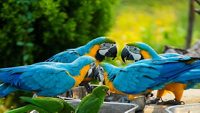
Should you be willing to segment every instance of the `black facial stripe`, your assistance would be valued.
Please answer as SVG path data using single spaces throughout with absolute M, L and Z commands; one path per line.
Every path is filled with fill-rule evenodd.
M 141 55 L 141 59 L 139 60 L 143 60 L 144 58 L 142 54 L 139 55 Z
M 99 50 L 98 50 L 95 56 L 96 59 L 101 62 L 102 61 L 105 59 L 105 56 L 101 55 L 99 52 Z

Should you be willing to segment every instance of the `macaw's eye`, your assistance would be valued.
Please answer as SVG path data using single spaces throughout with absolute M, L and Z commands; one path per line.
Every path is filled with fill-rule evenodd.
M 111 44 L 111 47 L 113 47 L 117 44 Z
M 99 66 L 97 67 L 100 71 L 104 71 L 103 67 Z
M 100 45 L 102 49 L 103 48 L 109 48 L 113 45 L 109 43 L 104 43 Z
M 140 49 L 136 47 L 132 46 L 129 46 L 128 50 L 129 48 L 129 52 L 130 51 L 134 53 L 140 54 L 138 53 L 140 53 Z

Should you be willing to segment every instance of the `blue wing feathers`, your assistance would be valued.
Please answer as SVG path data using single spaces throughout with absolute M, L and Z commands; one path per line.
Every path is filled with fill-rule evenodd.
M 95 61 L 95 59 L 91 57 L 85 56 L 81 56 L 73 62 L 71 63 L 67 63 L 47 62 L 42 62 L 30 65 L 6 68 L 0 68 L 0 81 L 8 85 L 6 88 L 3 84 L 0 88 L 0 96 L 4 96 L 15 90 L 23 90 L 34 91 L 38 94 L 42 96 L 55 96 L 64 92 L 70 89 L 74 86 L 76 82 L 72 76 L 76 76 L 80 75 L 80 71 L 84 66 L 89 65 Z
M 195 84 L 200 82 L 200 61 L 198 60 L 194 62 L 188 64 L 187 61 L 190 60 L 190 57 L 182 57 L 182 56 L 178 58 L 171 57 L 173 58 L 168 58 L 161 60 L 145 60 L 139 61 L 133 64 L 131 64 L 126 67 L 117 69 L 109 64 L 108 63 L 106 67 L 104 67 L 104 69 L 109 72 L 106 73 L 110 74 L 108 78 L 110 79 L 112 76 L 116 76 L 115 77 L 113 81 L 111 80 L 113 83 L 114 87 L 120 91 L 131 94 L 140 93 L 147 90 L 148 89 L 158 89 L 163 88 L 166 84 L 174 82 L 177 82 L 186 83 L 190 85 L 187 87 L 193 87 Z
M 77 50 L 66 50 L 68 51 L 64 51 L 57 54 L 53 56 L 46 60 L 46 62 L 55 62 L 70 63 L 72 62 L 79 57 L 81 56 L 78 54 L 79 53 L 75 51 Z
M 0 85 L 0 97 L 3 97 L 7 95 L 12 92 L 16 91 L 17 89 L 7 84 L 3 83 Z
M 41 65 L 42 63 L 37 63 L 36 65 L 32 65 L 19 67 L 5 68 L 1 68 L 0 71 L 0 81 L 10 84 L 10 85 L 20 89 L 27 90 L 37 91 L 46 89 L 46 91 L 49 90 L 54 93 L 48 94 L 48 96 L 56 95 L 55 94 L 55 93 L 53 90 L 53 89 L 58 88 L 56 94 L 59 92 L 62 92 L 63 90 L 67 91 L 65 90 L 72 88 L 74 85 L 75 81 L 72 77 L 68 76 L 64 69 L 55 67 L 55 68 L 52 67 L 45 64 L 49 64 L 48 63 L 44 63 L 45 65 Z M 3 85 L 1 90 L 0 88 L 0 92 L 6 92 L 4 91 L 6 88 L 3 89 Z M 47 92 L 44 91 L 41 93 L 38 94 L 46 94 L 47 96 Z M 63 89 L 63 86 L 67 86 L 65 87 Z M 79 72 L 80 71 L 76 72 L 79 73 Z

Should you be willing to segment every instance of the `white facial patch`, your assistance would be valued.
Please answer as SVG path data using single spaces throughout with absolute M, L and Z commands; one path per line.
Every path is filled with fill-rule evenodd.
M 101 55 L 105 55 L 109 50 L 111 48 L 117 45 L 115 44 L 108 43 L 104 43 L 100 45 L 100 49 L 99 52 Z
M 92 72 L 92 68 L 90 68 L 88 72 L 88 76 L 87 74 L 88 77 Z
M 104 79 L 104 69 L 100 66 L 96 67 L 98 68 L 100 81 L 102 82 Z
M 103 50 L 99 50 L 99 52 L 101 55 L 105 55 L 108 51 L 110 49 L 105 49 Z
M 137 61 L 141 59 L 142 57 L 142 55 L 140 53 L 140 49 L 134 46 L 126 46 L 126 49 L 130 51 L 129 52 L 134 59 L 135 60 Z
M 142 56 L 139 54 L 130 52 L 131 55 L 133 56 L 134 60 L 138 60 L 137 61 L 141 59 Z
M 91 63 L 90 66 L 90 70 L 89 68 L 87 76 L 91 75 L 92 71 L 93 73 L 93 68 L 95 68 L 96 64 L 95 63 Z

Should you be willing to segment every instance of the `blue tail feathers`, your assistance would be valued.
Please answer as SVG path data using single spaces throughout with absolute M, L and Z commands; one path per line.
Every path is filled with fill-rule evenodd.
M 17 89 L 7 84 L 3 83 L 0 85 L 0 97 L 4 97 L 13 92 L 17 90 Z

